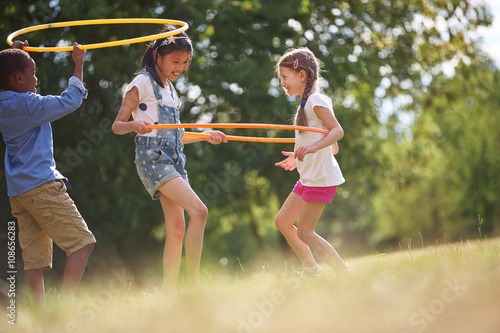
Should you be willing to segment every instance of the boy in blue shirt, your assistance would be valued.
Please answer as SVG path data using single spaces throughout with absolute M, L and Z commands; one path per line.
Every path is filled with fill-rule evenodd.
M 59 96 L 42 96 L 36 93 L 37 78 L 35 74 L 36 66 L 34 60 L 21 48 L 28 44 L 16 41 L 12 48 L 0 51 L 0 90 L 0 128 L 6 147 L 5 164 L 8 193 L 13 215 L 18 219 L 19 237 L 24 265 L 26 283 L 29 291 L 40 306 L 45 308 L 45 297 L 43 271 L 52 267 L 52 243 L 54 242 L 67 253 L 67 258 L 61 287 L 60 296 L 66 298 L 73 298 L 83 275 L 88 258 L 96 241 L 66 190 L 67 179 L 57 171 L 53 155 L 53 147 L 52 132 L 50 123 L 76 110 L 87 95 L 87 91 L 83 85 L 83 67 L 85 52 L 74 43 L 72 56 L 75 63 L 74 75 L 70 78 L 68 88 Z

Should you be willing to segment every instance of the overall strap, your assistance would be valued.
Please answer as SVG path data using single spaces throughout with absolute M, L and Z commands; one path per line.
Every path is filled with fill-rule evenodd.
M 167 81 L 167 82 L 169 86 L 170 92 L 172 99 L 177 106 L 176 100 L 177 102 L 179 99 L 178 95 L 175 88 L 174 87 L 172 82 L 168 80 Z
M 162 104 L 162 96 L 158 84 L 150 73 L 147 70 L 143 70 L 139 72 L 139 76 L 141 74 L 148 76 L 153 86 L 153 91 L 154 89 L 155 96 L 159 103 Z

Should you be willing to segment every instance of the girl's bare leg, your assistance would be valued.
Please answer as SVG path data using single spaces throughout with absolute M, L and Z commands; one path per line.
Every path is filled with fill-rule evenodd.
M 345 270 L 346 266 L 345 264 L 337 252 L 331 244 L 320 236 L 316 234 L 315 229 L 317 223 L 323 211 L 325 204 L 324 202 L 308 201 L 301 199 L 300 208 L 299 221 L 297 234 L 299 239 L 308 245 L 313 252 L 323 261 L 325 261 L 333 270 Z
M 182 251 L 182 247 L 185 230 L 184 211 L 179 205 L 164 195 L 159 199 L 164 213 L 165 223 L 166 237 L 163 256 L 163 286 L 167 292 L 175 291 L 179 273 Z
M 188 284 L 199 284 L 199 271 L 205 225 L 208 212 L 207 208 L 192 189 L 187 182 L 180 177 L 177 177 L 166 183 L 160 187 L 160 191 L 169 199 L 176 203 L 186 211 L 189 217 L 189 221 L 185 236 L 186 267 Z
M 297 227 L 294 225 L 298 218 L 300 213 L 300 204 L 302 200 L 300 196 L 292 192 L 282 206 L 275 219 L 275 224 L 286 239 L 288 243 L 299 259 L 303 268 L 309 268 L 316 267 L 317 264 L 309 248 L 298 236 L 297 231 Z

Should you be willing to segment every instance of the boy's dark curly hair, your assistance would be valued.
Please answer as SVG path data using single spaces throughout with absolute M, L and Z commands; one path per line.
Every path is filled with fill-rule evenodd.
M 27 66 L 30 58 L 29 53 L 20 49 L 13 48 L 0 51 L 0 89 L 4 90 L 8 89 L 9 79 L 12 74 L 19 72 L 23 72 Z

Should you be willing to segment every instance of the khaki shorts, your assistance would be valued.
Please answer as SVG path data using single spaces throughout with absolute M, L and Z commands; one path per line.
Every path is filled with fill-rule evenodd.
M 54 180 L 43 184 L 18 196 L 11 197 L 10 201 L 13 215 L 18 219 L 19 241 L 21 247 L 25 270 L 38 269 L 48 269 L 52 268 L 53 241 L 65 252 L 67 256 L 96 241 L 74 203 L 67 193 L 65 183 L 61 180 Z

